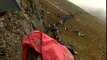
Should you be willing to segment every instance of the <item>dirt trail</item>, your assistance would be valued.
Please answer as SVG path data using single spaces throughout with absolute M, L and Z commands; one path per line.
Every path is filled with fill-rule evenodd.
M 58 6 L 55 4 L 51 2 L 53 1 L 46 0 L 46 1 L 58 9 L 63 13 L 67 14 L 68 16 L 69 13 Z

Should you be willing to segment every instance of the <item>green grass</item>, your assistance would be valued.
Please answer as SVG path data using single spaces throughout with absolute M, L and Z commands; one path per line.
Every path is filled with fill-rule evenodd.
M 61 35 L 61 40 L 62 38 L 63 42 L 65 42 L 69 44 L 73 43 L 73 41 L 72 37 L 65 35 Z
M 21 57 L 20 55 L 18 60 L 22 60 L 22 55 Z

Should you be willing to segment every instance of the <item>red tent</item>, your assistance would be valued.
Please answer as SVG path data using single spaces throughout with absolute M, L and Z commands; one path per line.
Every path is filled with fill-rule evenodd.
M 34 31 L 30 32 L 27 36 L 23 38 L 22 42 L 23 48 L 22 56 L 22 60 L 27 60 L 27 58 L 30 52 L 32 54 L 32 58 L 31 56 L 32 60 L 34 60 L 34 54 L 32 50 L 31 49 L 31 48 L 35 49 L 33 50 L 36 51 L 42 55 L 42 59 L 45 60 L 74 60 L 74 57 L 73 56 L 68 49 L 64 46 L 60 44 L 55 40 L 44 33 L 39 31 Z

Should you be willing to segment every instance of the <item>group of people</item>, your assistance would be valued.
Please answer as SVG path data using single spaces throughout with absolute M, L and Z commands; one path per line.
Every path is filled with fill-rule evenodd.
M 60 38 L 59 30 L 60 26 L 61 26 L 67 21 L 72 18 L 75 18 L 73 17 L 77 14 L 75 13 L 70 13 L 70 14 L 65 16 L 65 17 L 53 24 L 47 26 L 49 27 L 45 28 L 48 29 L 44 32 L 52 31 L 51 32 L 53 36 L 51 36 L 59 42 L 59 43 L 63 43 L 62 42 Z M 66 46 L 70 51 L 72 54 L 77 54 L 77 53 L 73 46 Z
M 75 13 L 70 13 L 70 14 L 65 16 L 65 17 L 53 24 L 47 26 L 49 27 L 46 28 L 46 32 L 51 31 L 53 35 L 53 38 L 57 40 L 59 40 L 59 27 L 61 26 L 67 21 L 71 18 L 75 18 L 73 17 L 77 14 Z

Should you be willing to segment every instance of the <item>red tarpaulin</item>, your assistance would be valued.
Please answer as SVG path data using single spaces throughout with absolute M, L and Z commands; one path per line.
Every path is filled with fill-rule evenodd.
M 54 39 L 50 37 L 44 33 L 39 31 L 33 31 L 31 32 L 27 35 L 27 36 L 23 38 L 22 42 L 23 48 L 22 56 L 22 60 L 27 60 L 27 57 L 29 56 L 27 56 L 29 53 L 33 55 L 32 56 L 34 55 L 32 50 L 30 49 L 32 48 L 36 51 L 42 55 L 42 59 L 45 60 L 74 60 L 74 57 L 73 56 L 68 49 L 64 46 L 60 44 Z M 32 57 L 32 60 L 34 60 L 34 57 Z

